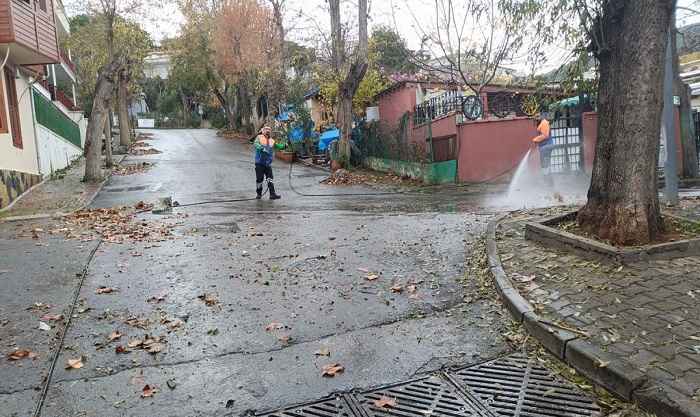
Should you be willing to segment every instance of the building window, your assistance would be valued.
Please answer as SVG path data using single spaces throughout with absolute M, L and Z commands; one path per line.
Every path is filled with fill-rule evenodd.
M 38 1 L 39 7 L 40 9 L 45 12 L 47 11 L 47 0 L 40 0 Z
M 13 140 L 13 145 L 18 148 L 23 148 L 18 105 L 16 84 L 14 71 L 9 68 L 5 68 L 5 82 L 7 94 L 9 125 Z

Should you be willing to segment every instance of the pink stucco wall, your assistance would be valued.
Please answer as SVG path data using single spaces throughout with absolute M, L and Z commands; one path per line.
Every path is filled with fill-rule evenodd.
M 432 121 L 431 125 L 432 137 L 437 138 L 455 136 L 457 132 L 456 114 L 452 114 Z M 422 124 L 412 128 L 410 138 L 411 141 L 420 143 L 425 142 L 428 136 L 428 124 Z
M 380 120 L 385 123 L 391 128 L 397 127 L 399 121 L 405 112 L 412 112 L 416 104 L 416 91 L 417 87 L 409 84 L 401 88 L 385 93 L 379 98 L 378 103 Z
M 533 120 L 529 118 L 513 118 L 511 119 L 502 119 L 478 121 L 465 123 L 458 126 L 459 138 L 458 173 L 458 181 L 463 182 L 483 182 L 493 180 L 513 170 L 519 163 L 530 147 L 530 138 L 536 135 L 536 130 Z

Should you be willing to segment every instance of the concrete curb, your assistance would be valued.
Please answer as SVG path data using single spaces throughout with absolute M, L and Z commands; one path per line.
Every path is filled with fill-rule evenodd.
M 113 170 L 112 169 L 101 183 L 91 197 L 80 207 L 74 210 L 67 212 L 39 213 L 31 215 L 19 216 L 9 216 L 4 218 L 0 218 L 0 223 L 7 222 L 11 222 L 31 220 L 37 220 L 49 218 L 59 218 L 68 216 L 78 211 L 83 210 L 92 204 L 96 197 L 101 191 L 113 174 Z M 126 154 L 115 164 L 119 165 L 127 158 L 128 154 Z M 29 193 L 31 190 L 30 188 L 23 196 Z
M 528 333 L 535 338 L 550 352 L 588 378 L 623 399 L 636 401 L 646 409 L 664 417 L 700 417 L 700 407 L 670 387 L 657 384 L 623 358 L 604 351 L 576 334 L 558 328 L 552 324 L 545 321 L 534 312 L 534 308 L 518 291 L 503 269 L 496 243 L 496 233 L 498 226 L 509 214 L 502 214 L 490 221 L 487 228 L 487 252 L 489 269 L 494 279 L 497 291 L 515 321 L 523 324 Z

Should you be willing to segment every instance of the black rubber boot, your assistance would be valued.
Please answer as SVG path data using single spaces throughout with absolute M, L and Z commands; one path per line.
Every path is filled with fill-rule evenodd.
M 261 185 L 256 188 L 256 199 L 258 199 L 258 200 L 262 198 L 262 185 Z
M 269 195 L 270 200 L 276 200 L 281 198 L 281 196 L 277 194 L 276 194 L 274 186 L 275 185 L 271 182 L 269 182 L 268 185 L 270 196 Z

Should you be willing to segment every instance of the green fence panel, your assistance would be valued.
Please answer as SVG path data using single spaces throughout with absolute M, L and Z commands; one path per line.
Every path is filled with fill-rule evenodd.
M 82 149 L 80 130 L 77 124 L 62 112 L 49 100 L 44 95 L 33 89 L 35 112 L 37 122 L 61 137 L 78 147 Z

